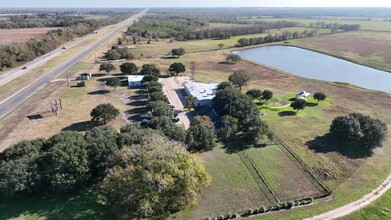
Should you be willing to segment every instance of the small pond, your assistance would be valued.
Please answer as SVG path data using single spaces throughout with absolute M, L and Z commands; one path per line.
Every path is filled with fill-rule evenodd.
M 290 46 L 266 46 L 251 49 L 233 52 L 244 58 L 262 64 L 302 77 L 327 81 L 349 83 L 363 88 L 391 93 L 391 73 L 378 70 L 357 64 L 341 59 L 312 51 Z

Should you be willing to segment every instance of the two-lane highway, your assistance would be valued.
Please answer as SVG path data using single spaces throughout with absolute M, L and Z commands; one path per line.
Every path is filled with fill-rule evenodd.
M 63 73 L 72 66 L 99 47 L 107 41 L 117 34 L 117 29 L 119 30 L 131 24 L 135 21 L 144 16 L 147 10 L 147 9 L 140 13 L 135 15 L 124 21 L 116 25 L 117 27 L 106 35 L 94 43 L 86 49 L 73 57 L 64 63 L 40 78 L 33 82 L 29 85 L 21 89 L 6 99 L 0 102 L 0 119 L 4 117 L 18 106 L 21 104 L 44 87 L 51 81 Z

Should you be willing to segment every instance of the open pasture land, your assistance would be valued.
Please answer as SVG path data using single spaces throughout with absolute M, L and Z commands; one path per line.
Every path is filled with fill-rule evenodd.
M 328 24 L 330 23 L 347 24 L 360 24 L 361 26 L 361 30 L 376 31 L 382 31 L 391 32 L 391 22 L 381 21 L 377 20 L 369 21 L 357 20 L 346 18 L 339 19 L 337 18 L 318 19 L 318 18 L 309 19 L 293 18 L 263 18 L 261 19 L 248 19 L 248 21 L 267 21 L 271 22 L 276 21 L 287 21 L 298 22 L 306 25 L 313 24 L 317 22 L 324 22 Z
M 45 35 L 48 31 L 57 29 L 59 28 L 46 27 L 44 28 L 33 28 L 13 29 L 0 29 L 0 43 L 15 42 L 21 42 L 26 41 L 32 38 L 36 38 Z
M 281 33 L 285 31 L 294 32 L 296 31 L 301 32 L 305 30 L 311 31 L 313 29 L 301 27 L 290 27 L 292 28 L 273 29 L 266 33 L 237 36 L 234 36 L 228 39 L 221 39 L 223 40 L 213 39 L 196 40 L 188 41 L 177 41 L 171 42 L 167 39 L 163 39 L 158 42 L 152 40 L 149 44 L 145 41 L 138 42 L 136 45 L 137 49 L 132 50 L 132 51 L 136 57 L 140 57 L 142 53 L 146 57 L 147 56 L 160 55 L 166 55 L 170 53 L 172 49 L 180 47 L 184 48 L 187 53 L 202 52 L 219 49 L 218 44 L 222 43 L 225 46 L 222 48 L 232 48 L 237 44 L 239 39 L 244 38 L 249 38 L 266 37 L 269 33 L 272 34 Z M 331 33 L 329 29 L 320 29 L 319 34 Z
M 391 71 L 391 63 L 389 62 L 391 59 L 391 33 L 385 32 L 368 32 L 360 31 L 358 32 L 351 32 L 320 36 L 313 38 L 299 39 L 290 41 L 291 44 L 302 47 L 322 52 L 339 57 L 364 65 L 379 69 L 382 69 L 387 71 Z

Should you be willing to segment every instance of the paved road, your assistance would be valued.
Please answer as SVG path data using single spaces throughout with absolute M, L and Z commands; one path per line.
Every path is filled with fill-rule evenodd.
M 117 33 L 117 29 L 121 29 L 131 24 L 140 17 L 146 14 L 147 9 L 141 12 L 141 13 L 134 15 L 128 19 L 116 25 L 118 27 L 113 31 L 112 31 L 94 43 L 86 49 L 68 60 L 64 63 L 40 78 L 33 82 L 29 85 L 21 89 L 15 93 L 11 96 L 0 102 L 0 119 L 4 117 L 18 106 L 21 104 L 44 87 L 51 81 L 63 73 L 72 66 L 99 47 L 105 42 L 111 38 Z
M 21 69 L 21 66 L 16 67 L 8 71 L 4 72 L 0 75 L 0 86 L 4 85 L 13 80 L 27 73 L 33 69 L 38 67 L 44 64 L 50 60 L 58 56 L 64 52 L 65 50 L 60 47 L 46 54 L 35 59 L 34 60 L 24 64 L 23 66 L 27 67 L 27 69 Z M 89 34 L 81 38 L 75 40 L 67 44 L 66 46 L 68 49 L 78 45 L 83 42 L 95 35 L 93 34 Z M 96 31 L 100 32 L 105 30 L 111 27 L 113 25 L 109 26 L 103 27 Z

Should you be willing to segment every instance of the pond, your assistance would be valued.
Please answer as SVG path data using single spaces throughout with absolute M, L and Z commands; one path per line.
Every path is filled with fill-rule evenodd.
M 391 73 L 378 70 L 357 64 L 341 59 L 323 54 L 291 46 L 266 46 L 256 48 L 232 52 L 246 59 L 290 73 L 302 77 L 327 81 L 349 83 L 363 88 L 391 93 Z

